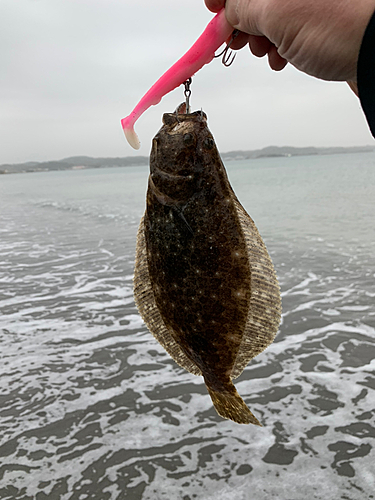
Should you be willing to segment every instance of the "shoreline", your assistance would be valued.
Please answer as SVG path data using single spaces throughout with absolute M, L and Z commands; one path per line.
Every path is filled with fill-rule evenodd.
M 51 171 L 70 170 L 77 170 L 99 168 L 148 166 L 149 162 L 149 156 L 131 156 L 120 158 L 96 158 L 85 156 L 74 156 L 63 159 L 43 162 L 28 162 L 16 164 L 4 164 L 0 165 L 0 174 L 30 173 Z M 339 147 L 327 147 L 323 148 L 315 147 L 288 147 L 269 146 L 261 149 L 245 151 L 240 150 L 221 153 L 220 154 L 223 161 L 237 161 L 250 159 L 253 160 L 264 158 L 270 158 L 320 155 L 322 156 L 336 154 L 365 153 L 375 152 L 375 146 Z

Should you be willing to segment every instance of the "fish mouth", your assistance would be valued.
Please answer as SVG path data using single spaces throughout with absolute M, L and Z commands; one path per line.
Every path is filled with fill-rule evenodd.
M 180 123 L 189 121 L 190 122 L 207 122 L 207 117 L 206 113 L 201 110 L 187 114 L 175 112 L 173 113 L 164 113 L 162 121 L 164 125 L 169 125 L 167 126 L 174 125 Z

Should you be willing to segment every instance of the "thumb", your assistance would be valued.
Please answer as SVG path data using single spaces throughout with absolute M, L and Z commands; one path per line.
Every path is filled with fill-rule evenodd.
M 257 36 L 265 35 L 257 28 L 256 17 L 256 11 L 254 7 L 249 8 L 250 0 L 227 0 L 225 6 L 225 11 L 227 20 L 232 26 L 240 31 L 253 35 L 259 35 Z

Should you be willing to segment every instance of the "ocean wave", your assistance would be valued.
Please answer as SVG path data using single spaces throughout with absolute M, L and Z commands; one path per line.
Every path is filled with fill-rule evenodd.
M 375 262 L 372 243 L 306 235 L 285 238 L 285 231 L 266 231 L 266 240 L 277 269 L 282 291 L 283 319 L 275 343 L 250 363 L 236 383 L 239 392 L 264 427 L 236 425 L 217 416 L 202 380 L 178 367 L 148 332 L 135 307 L 132 292 L 135 238 L 141 207 L 111 205 L 107 199 L 102 205 L 95 199 L 80 203 L 67 200 L 47 201 L 43 196 L 40 202 L 14 202 L 11 209 L 4 205 L 0 217 L 3 223 L 0 244 L 0 341 L 2 354 L 0 396 L 0 497 L 5 500 L 51 499 L 55 500 L 184 499 L 248 499 L 250 494 L 258 500 L 343 499 L 362 500 L 374 494 L 375 383 L 375 316 L 373 283 Z M 100 212 L 108 214 L 103 224 Z

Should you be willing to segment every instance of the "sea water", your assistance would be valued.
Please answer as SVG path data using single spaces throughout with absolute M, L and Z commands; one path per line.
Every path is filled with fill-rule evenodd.
M 375 498 L 375 161 L 375 153 L 357 154 L 259 159 L 227 163 L 227 171 L 238 198 L 255 221 L 273 259 L 282 290 L 283 318 L 275 343 L 253 360 L 236 382 L 237 389 L 264 427 L 238 425 L 217 416 L 202 380 L 177 366 L 148 332 L 135 307 L 132 292 L 136 231 L 145 206 L 148 167 L 78 170 L 0 176 L 0 498 L 4 500 L 164 500 L 270 500 L 359 500 Z

